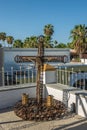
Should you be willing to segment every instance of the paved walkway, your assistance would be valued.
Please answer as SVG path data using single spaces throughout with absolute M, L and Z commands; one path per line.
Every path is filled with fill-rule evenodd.
M 13 110 L 7 109 L 3 110 L 0 110 L 0 130 L 87 130 L 87 119 L 81 117 L 76 115 L 74 116 L 70 116 L 64 118 L 66 119 L 62 119 L 51 121 L 40 122 L 28 121 L 24 121 L 20 118 L 15 115 Z

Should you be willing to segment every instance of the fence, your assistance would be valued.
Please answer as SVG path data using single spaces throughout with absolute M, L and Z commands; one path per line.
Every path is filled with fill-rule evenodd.
M 74 72 L 72 67 L 72 71 L 68 71 L 66 67 L 64 68 L 66 69 L 60 69 L 62 68 L 57 69 L 57 83 L 59 83 L 70 86 L 78 88 L 87 90 L 87 72 L 82 72 L 79 70 L 78 72 Z
M 3 67 L 2 68 L 0 72 L 0 86 L 4 86 L 15 85 L 29 83 L 35 83 L 36 81 L 36 69 L 32 68 L 30 69 L 22 69 L 20 65 L 20 67 L 19 70 L 15 70 L 12 66 L 10 70 L 11 71 L 5 71 Z M 57 76 L 56 75 L 57 79 L 57 83 L 59 83 L 70 86 L 76 87 L 78 88 L 87 90 L 87 72 L 80 72 L 82 71 L 74 72 L 72 67 L 72 71 L 68 71 L 66 67 L 64 69 L 60 68 L 56 69 L 57 73 L 56 72 Z
M 14 69 L 12 66 L 10 71 L 5 71 L 3 67 L 2 68 L 0 72 L 0 86 L 4 86 L 15 85 L 28 83 L 32 83 L 36 82 L 36 70 L 32 68 L 30 69 L 22 69 L 20 65 L 20 69 L 18 70 L 14 70 Z

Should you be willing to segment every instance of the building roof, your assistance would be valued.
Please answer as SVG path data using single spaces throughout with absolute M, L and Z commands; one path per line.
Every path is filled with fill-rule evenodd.
M 54 66 L 48 64 L 44 64 L 43 71 L 51 71 L 55 70 Z

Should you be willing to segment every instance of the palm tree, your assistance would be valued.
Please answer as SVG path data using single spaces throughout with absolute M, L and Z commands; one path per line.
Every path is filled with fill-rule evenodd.
M 26 38 L 24 41 L 24 48 L 30 48 L 31 45 L 29 43 L 30 39 L 31 38 L 27 37 Z
M 58 44 L 59 44 L 57 40 L 55 40 L 53 44 L 55 49 L 56 47 L 57 49 Z
M 13 47 L 16 48 L 23 48 L 23 42 L 19 39 L 18 39 L 14 41 Z
M 44 34 L 47 36 L 52 36 L 54 32 L 54 26 L 50 24 L 48 24 L 44 26 Z
M 14 40 L 15 39 L 11 36 L 7 36 L 6 39 L 8 44 L 12 45 Z
M 86 26 L 84 25 L 79 24 L 81 25 L 76 25 L 72 31 L 71 29 L 71 34 L 70 38 L 72 38 L 72 42 L 74 46 L 74 48 L 79 55 L 80 53 L 80 57 L 81 59 L 81 54 L 86 50 L 87 44 L 87 35 Z
M 38 46 L 37 37 L 35 36 L 30 36 L 32 37 L 27 37 L 24 41 L 24 47 L 27 48 L 37 48 Z
M 6 33 L 5 32 L 1 32 L 0 35 L 0 40 L 4 41 L 3 42 L 4 47 L 5 45 L 5 43 L 4 43 L 6 39 Z
M 47 48 L 52 48 L 53 47 L 51 39 L 49 36 L 45 36 L 44 39 L 44 47 Z
M 50 24 L 48 24 L 44 26 L 44 35 L 45 33 L 44 44 L 46 45 L 43 45 L 47 48 L 51 47 L 52 49 L 53 45 L 51 39 L 52 34 L 53 36 L 54 30 L 54 26 Z
M 67 45 L 63 43 L 59 43 L 56 47 L 57 48 L 67 48 Z
M 67 44 L 67 48 L 74 49 L 74 46 L 72 42 L 68 43 Z

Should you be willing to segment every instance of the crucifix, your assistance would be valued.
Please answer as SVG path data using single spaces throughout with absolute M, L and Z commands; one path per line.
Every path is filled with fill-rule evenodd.
M 47 98 L 48 99 L 43 99 L 43 74 L 44 64 L 45 58 L 46 58 L 48 57 L 44 56 L 44 36 L 42 35 L 38 37 L 38 51 L 37 56 L 32 58 L 33 57 L 19 56 L 15 57 L 18 58 L 15 60 L 22 62 L 22 61 L 26 62 L 25 61 L 29 62 L 30 61 L 34 61 L 36 63 L 37 71 L 37 77 L 36 94 L 36 99 L 34 99 L 34 101 L 31 97 L 31 102 L 29 102 L 29 101 L 26 94 L 22 96 L 25 96 L 24 101 L 23 99 L 21 104 L 21 102 L 15 105 L 15 109 L 14 110 L 17 116 L 18 116 L 24 119 L 33 120 L 37 120 L 35 121 L 40 120 L 38 121 L 43 120 L 53 120 L 57 118 L 59 118 L 59 117 L 63 112 L 64 114 L 64 111 L 62 103 L 54 99 L 52 95 L 48 95 Z M 25 103 L 25 98 L 26 100 L 27 103 Z M 32 103 L 33 100 L 33 104 Z M 60 112 L 61 110 L 61 114 Z M 54 113 L 55 111 L 55 115 Z
M 49 56 L 44 56 L 44 36 L 42 35 L 41 34 L 38 38 L 38 51 L 37 56 L 33 57 L 35 56 L 21 56 L 17 55 L 15 58 L 15 61 L 18 63 L 23 62 L 27 62 L 31 61 L 35 63 L 36 64 L 37 72 L 37 76 L 36 74 L 37 79 L 36 94 L 37 103 L 39 104 L 42 103 L 43 97 L 43 66 L 45 61 L 55 61 L 53 62 L 58 61 L 64 62 L 64 60 L 66 57 L 66 55 L 62 56 L 51 56 L 53 55 Z
M 36 58 L 36 62 L 37 72 L 37 81 L 36 94 L 37 103 L 39 104 L 42 103 L 43 97 L 43 72 L 44 58 L 44 36 L 42 35 L 38 37 L 38 44 L 39 42 L 38 50 L 38 54 Z
M 42 103 L 43 97 L 43 72 L 44 58 L 44 36 L 42 35 L 41 34 L 38 38 L 38 53 L 36 57 L 22 56 L 18 56 L 18 54 L 15 58 L 15 60 L 17 63 L 24 62 L 29 62 L 30 61 L 35 62 L 37 70 L 37 77 L 36 75 L 37 79 L 36 94 L 37 103 L 39 104 Z

